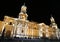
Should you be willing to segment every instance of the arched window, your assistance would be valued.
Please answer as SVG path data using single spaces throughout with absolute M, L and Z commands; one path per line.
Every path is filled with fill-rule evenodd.
M 9 25 L 12 25 L 12 22 L 10 22 Z

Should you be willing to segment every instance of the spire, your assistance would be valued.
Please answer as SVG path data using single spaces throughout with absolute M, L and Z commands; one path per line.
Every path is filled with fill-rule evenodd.
M 21 11 L 21 12 L 26 13 L 27 9 L 26 11 L 27 7 L 25 6 L 25 2 L 23 6 L 22 4 Z
M 50 20 L 52 24 L 53 23 L 55 22 L 55 21 L 52 15 L 51 16 Z

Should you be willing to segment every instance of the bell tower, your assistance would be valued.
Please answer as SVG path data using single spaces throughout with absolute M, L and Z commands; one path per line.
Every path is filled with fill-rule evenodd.
M 26 20 L 27 20 L 28 15 L 27 15 L 26 11 L 27 13 L 27 7 L 25 6 L 25 2 L 24 5 L 21 6 L 21 10 L 19 14 L 19 20 L 25 21 Z
M 56 23 L 55 22 L 54 18 L 51 16 L 50 20 L 51 22 L 51 27 L 55 29 L 56 33 L 55 31 L 55 35 L 59 40 L 59 34 L 58 36 L 59 32 L 59 29 Z
M 58 28 L 56 22 L 55 24 L 55 19 L 51 16 L 50 20 L 51 22 L 51 27 L 57 29 Z

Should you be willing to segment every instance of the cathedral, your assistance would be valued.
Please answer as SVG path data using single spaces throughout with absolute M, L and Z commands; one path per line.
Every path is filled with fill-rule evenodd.
M 39 23 L 30 21 L 26 18 L 28 18 L 27 9 L 28 8 L 24 5 L 22 5 L 21 8 L 21 10 L 18 16 L 18 18 L 8 17 L 10 16 L 4 16 L 4 17 L 3 21 L 0 21 L 0 37 L 12 38 L 16 37 L 17 38 L 23 38 L 30 39 L 28 38 L 32 39 L 36 39 L 39 38 L 39 39 L 43 37 L 44 38 L 53 39 L 58 38 L 56 39 L 60 39 L 60 34 L 59 30 L 60 30 L 55 22 L 54 17 L 53 19 L 52 15 L 50 19 L 51 23 L 50 25 L 46 25 L 45 23 Z

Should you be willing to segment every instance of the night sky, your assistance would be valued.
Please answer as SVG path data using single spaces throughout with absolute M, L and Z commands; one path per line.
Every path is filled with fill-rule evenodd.
M 60 1 L 54 0 L 50 1 L 52 0 L 48 1 L 44 0 L 46 1 L 42 0 L 43 1 L 37 0 L 0 0 L 0 20 L 4 20 L 3 19 L 5 15 L 17 18 L 20 11 L 21 6 L 25 3 L 25 4 L 27 7 L 27 13 L 29 16 L 28 15 L 28 20 L 33 21 L 40 23 L 43 22 L 47 24 L 48 25 L 50 25 L 50 19 L 51 15 L 54 17 L 57 24 L 60 29 Z

